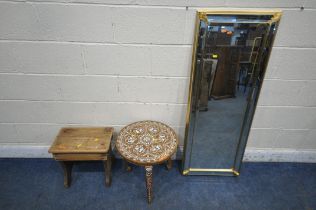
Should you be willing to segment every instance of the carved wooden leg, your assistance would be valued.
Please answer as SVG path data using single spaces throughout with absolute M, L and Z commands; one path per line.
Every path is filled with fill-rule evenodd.
M 71 175 L 72 167 L 73 163 L 71 162 L 63 161 L 59 161 L 59 162 L 61 165 L 63 169 L 64 175 L 64 187 L 68 188 L 69 186 L 70 188 L 71 182 Z
M 132 171 L 132 168 L 126 160 L 123 160 L 123 164 L 124 170 L 128 171 L 128 172 Z
M 167 160 L 166 165 L 167 170 L 171 170 L 172 168 L 172 162 L 171 158 Z
M 148 203 L 151 203 L 152 201 L 153 195 L 152 195 L 153 179 L 153 166 L 145 166 L 146 176 L 146 183 L 147 193 L 147 197 Z

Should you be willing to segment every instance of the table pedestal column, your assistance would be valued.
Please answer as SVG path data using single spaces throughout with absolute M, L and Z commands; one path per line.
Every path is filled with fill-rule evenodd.
M 145 166 L 146 177 L 146 181 L 147 195 L 148 203 L 151 203 L 153 195 L 152 194 L 153 177 L 152 172 L 153 174 L 153 166 Z

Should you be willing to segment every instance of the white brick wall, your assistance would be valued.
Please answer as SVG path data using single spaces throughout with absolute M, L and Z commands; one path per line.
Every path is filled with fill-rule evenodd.
M 105 125 L 114 126 L 117 131 L 123 126 L 134 121 L 146 119 L 159 120 L 171 125 L 179 134 L 182 145 L 183 138 L 189 82 L 195 13 L 197 8 L 241 9 L 280 8 L 284 13 L 271 57 L 249 140 L 247 149 L 287 149 L 316 150 L 316 72 L 315 68 L 316 54 L 316 30 L 313 23 L 316 17 L 316 4 L 314 0 L 212 0 L 165 0 L 161 1 L 145 0 L 25 0 L 0 1 L 0 146 L 49 145 L 60 127 L 67 125 Z M 300 11 L 300 6 L 304 6 L 306 10 Z

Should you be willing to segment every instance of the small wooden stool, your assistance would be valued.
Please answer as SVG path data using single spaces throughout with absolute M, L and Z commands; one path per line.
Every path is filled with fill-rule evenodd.
M 145 171 L 147 194 L 147 199 L 148 203 L 151 203 L 153 198 L 152 188 L 153 186 L 153 165 L 162 163 L 167 162 L 167 167 L 169 171 L 172 166 L 171 156 L 176 152 L 177 147 L 178 143 L 178 139 L 176 134 L 173 129 L 166 125 L 162 123 L 154 121 L 139 121 L 131 124 L 123 128 L 120 132 L 116 142 L 116 147 L 118 151 L 121 155 L 125 161 L 138 165 L 145 167 Z
M 72 166 L 74 161 L 95 161 L 100 160 L 104 162 L 105 174 L 105 182 L 106 186 L 111 186 L 111 141 L 113 133 L 113 128 L 109 127 L 70 127 L 68 128 L 62 128 L 48 152 L 53 154 L 54 159 L 60 162 L 64 172 L 64 185 L 66 188 L 70 187 L 71 181 L 71 172 Z

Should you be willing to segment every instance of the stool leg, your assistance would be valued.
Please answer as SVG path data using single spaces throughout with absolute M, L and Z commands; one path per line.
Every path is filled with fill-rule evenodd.
M 166 165 L 167 170 L 171 170 L 172 168 L 172 162 L 171 158 L 167 160 Z
M 111 158 L 113 158 L 109 155 L 108 154 L 107 159 L 106 161 L 103 161 L 105 170 L 105 185 L 108 187 L 110 187 L 111 183 Z
M 149 205 L 152 201 L 152 197 L 153 197 L 152 193 L 153 181 L 153 166 L 145 166 L 146 176 L 146 182 L 147 194 L 147 198 Z
M 123 164 L 124 170 L 128 171 L 128 172 L 132 171 L 132 168 L 129 163 L 125 160 L 123 160 Z
M 73 163 L 71 162 L 63 161 L 59 161 L 59 162 L 61 165 L 63 169 L 64 175 L 64 186 L 65 188 L 69 188 L 71 184 L 71 174 Z

